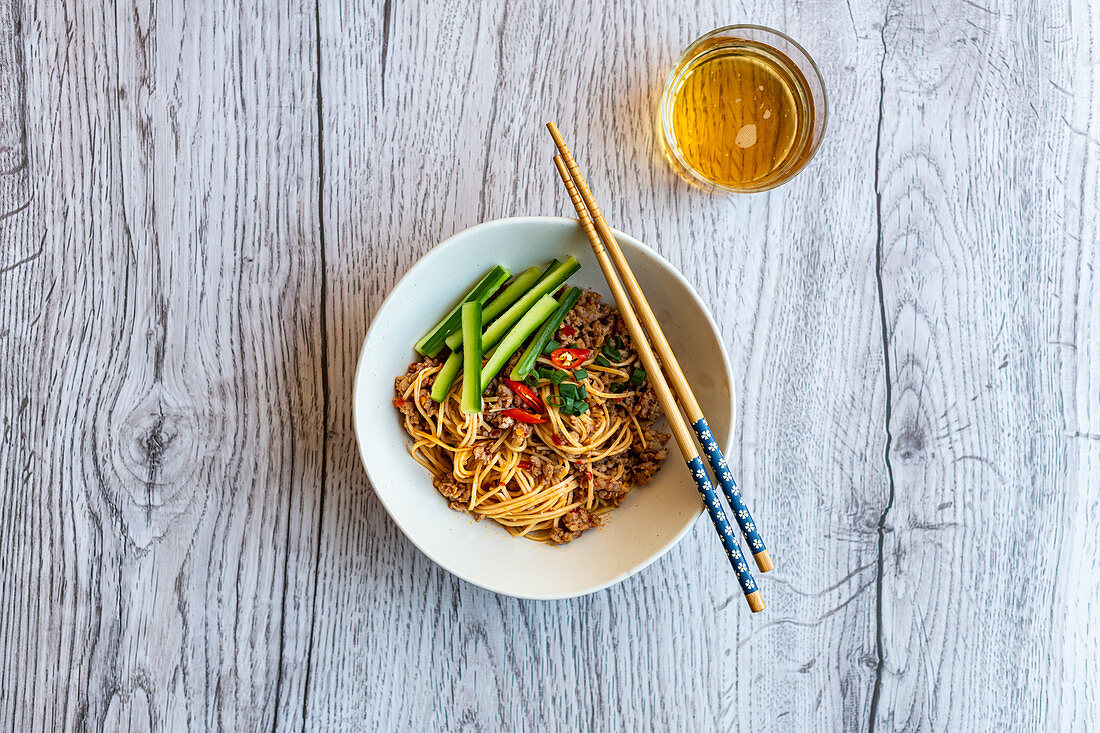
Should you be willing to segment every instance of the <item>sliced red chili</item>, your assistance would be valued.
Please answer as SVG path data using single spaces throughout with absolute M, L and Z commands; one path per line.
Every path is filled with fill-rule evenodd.
M 406 403 L 406 399 L 398 398 L 394 400 L 394 402 L 395 406 L 399 408 L 403 407 Z
M 572 326 L 568 324 L 563 324 L 560 329 L 560 335 L 564 338 L 573 338 L 576 334 L 576 329 Z
M 555 434 L 551 436 L 552 442 L 556 445 L 560 446 L 562 445 L 562 441 L 558 435 Z
M 524 403 L 533 410 L 542 413 L 545 409 L 537 394 L 526 385 L 507 378 L 502 379 L 510 390 L 514 392 L 520 399 Z
M 522 460 L 517 463 L 519 468 L 526 470 L 532 470 L 532 464 L 528 461 Z
M 500 411 L 500 414 L 513 419 L 519 422 L 529 424 L 538 424 L 547 422 L 548 418 L 527 411 L 522 409 L 515 408 L 511 408 Z
M 586 360 L 590 354 L 590 350 L 578 348 L 559 348 L 550 353 L 550 359 L 554 366 L 560 369 L 566 370 L 570 370 L 578 366 Z

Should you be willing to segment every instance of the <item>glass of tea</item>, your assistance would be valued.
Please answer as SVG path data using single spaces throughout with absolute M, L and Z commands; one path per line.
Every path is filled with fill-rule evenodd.
M 665 82 L 658 114 L 659 137 L 666 157 L 679 175 L 693 185 L 713 192 L 756 192 L 776 187 L 796 175 L 815 154 L 823 135 L 826 119 L 825 87 L 816 64 L 801 46 L 780 32 L 755 25 L 734 25 L 716 29 L 694 41 L 682 54 Z

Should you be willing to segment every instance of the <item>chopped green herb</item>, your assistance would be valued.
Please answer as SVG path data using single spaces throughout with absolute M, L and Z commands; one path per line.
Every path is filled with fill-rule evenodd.
M 573 374 L 574 379 L 578 382 L 583 382 L 588 377 L 588 373 L 586 369 L 581 368 L 574 371 Z
M 595 362 L 597 365 L 605 367 L 610 367 L 610 362 L 604 355 L 600 355 L 596 357 Z
M 583 401 L 575 403 L 574 410 L 574 414 L 579 415 L 583 414 L 588 411 L 589 407 L 588 403 Z
M 528 374 L 524 381 L 528 386 L 532 387 L 536 387 L 539 380 L 539 376 L 533 372 Z
M 562 400 L 560 410 L 562 413 L 568 415 L 572 413 L 574 405 L 574 400 L 568 397 L 563 397 Z
M 568 375 L 567 373 L 556 369 L 552 369 L 549 377 L 550 381 L 555 385 L 561 385 Z
M 550 339 L 546 344 L 542 350 L 542 355 L 547 355 L 557 349 L 561 347 L 561 344 L 555 340 Z
M 612 382 L 608 387 L 609 392 L 617 394 L 622 393 L 625 389 L 625 383 L 619 382 Z
M 646 377 L 646 373 L 643 369 L 634 369 L 630 378 L 631 384 L 638 386 L 642 385 Z
M 602 348 L 602 354 L 612 361 L 617 362 L 622 360 L 622 357 L 619 351 L 613 348 L 609 345 L 605 343 Z
M 560 385 L 559 390 L 560 394 L 564 397 L 572 398 L 576 398 L 577 394 L 577 390 L 576 385 L 569 383 L 564 383 Z
M 587 392 L 586 387 L 582 384 L 577 387 L 576 392 L 578 398 L 582 399 L 587 399 Z

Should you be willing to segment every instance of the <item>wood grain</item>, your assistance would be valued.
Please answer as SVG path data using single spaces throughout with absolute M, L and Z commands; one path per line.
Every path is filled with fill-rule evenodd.
M 1035 685 L 1036 659 L 1051 674 L 1062 659 L 1094 666 L 1099 658 L 1096 642 L 1081 644 L 1081 607 L 1069 615 L 1066 602 L 1096 603 L 1097 556 L 1091 553 L 1081 576 L 1067 570 L 1081 556 L 1059 536 L 1075 526 L 1075 516 L 1100 509 L 1099 483 L 1070 468 L 1091 453 L 1064 433 L 1083 416 L 1094 420 L 1097 403 L 1076 400 L 1063 384 L 1100 377 L 1100 365 L 1072 353 L 1084 341 L 1061 324 L 1082 312 L 1076 296 L 1083 269 L 1068 264 L 1087 254 L 1068 214 L 1075 209 L 1096 213 L 1096 179 L 1080 169 L 1089 156 L 1072 156 L 1074 99 L 1059 89 L 1087 90 L 1094 72 L 1050 49 L 1094 44 L 1096 25 L 1070 15 L 1087 7 L 1050 8 L 1023 27 L 1012 21 L 1007 4 L 982 13 L 924 18 L 919 34 L 908 30 L 904 15 L 889 15 L 883 33 L 883 98 L 878 167 L 879 267 L 889 383 L 888 415 L 890 500 L 880 519 L 879 662 L 871 713 L 880 728 L 960 729 L 979 724 L 997 730 L 1091 727 L 1097 709 L 1062 704 L 1088 682 L 1084 678 Z M 991 89 L 975 100 L 974 88 Z
M 1100 287 L 1096 224 L 1100 208 L 1100 5 L 1094 0 L 1014 4 L 1008 0 L 806 0 L 545 6 L 530 0 L 188 4 L 124 1 L 114 4 L 0 1 L 0 643 L 0 730 L 118 729 L 611 730 L 1087 730 L 1100 727 L 1100 539 Z M 752 617 L 704 521 L 664 558 L 622 585 L 584 598 L 546 604 L 499 597 L 456 580 L 419 554 L 385 515 L 360 466 L 349 414 L 352 377 L 365 330 L 386 293 L 416 259 L 449 234 L 491 217 L 567 213 L 542 124 L 552 117 L 561 125 L 608 220 L 666 255 L 696 286 L 721 325 L 738 384 L 738 449 L 730 458 L 772 549 L 777 569 L 759 578 L 769 610 Z M 795 181 L 765 194 L 722 199 L 689 189 L 668 170 L 653 136 L 653 114 L 664 74 L 691 39 L 727 22 L 755 22 L 787 31 L 819 61 L 829 94 L 829 123 L 819 156 Z
M 314 37 L 311 16 L 269 13 L 257 7 L 180 9 L 141 3 L 110 9 L 91 4 L 30 3 L 3 11 L 16 17 L 4 56 L 5 121 L 24 120 L 24 126 L 4 127 L 5 159 L 25 162 L 6 175 L 26 179 L 4 190 L 3 210 L 26 209 L 3 220 L 3 340 L 0 559 L 3 574 L 0 727 L 8 730 L 266 728 L 287 711 L 301 711 L 308 615 L 298 612 L 311 588 L 321 444 L 319 290 L 316 189 L 316 135 Z

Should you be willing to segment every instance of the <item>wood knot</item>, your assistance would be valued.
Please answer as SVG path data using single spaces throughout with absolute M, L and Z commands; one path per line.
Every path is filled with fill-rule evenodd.
M 178 435 L 170 429 L 166 429 L 165 415 L 160 414 L 145 436 L 142 442 L 145 453 L 145 461 L 149 469 L 150 482 L 154 480 L 161 467 L 164 454 Z
M 894 415 L 891 420 L 892 436 L 890 447 L 890 456 L 895 466 L 914 466 L 926 462 L 933 447 L 930 441 L 927 413 L 929 406 L 922 402 L 919 390 L 905 389 L 899 395 Z M 916 369 L 915 363 L 909 362 L 909 369 Z
M 192 433 L 187 414 L 165 410 L 163 405 L 158 405 L 157 412 L 131 413 L 122 426 L 122 441 L 127 450 L 123 460 L 131 479 L 128 483 L 145 489 L 143 501 L 138 502 L 153 510 L 167 499 L 162 490 L 177 483 L 181 474 L 188 473 L 188 462 L 194 457 L 187 448 L 187 444 L 192 442 L 185 437 Z
M 906 427 L 893 439 L 893 453 L 903 463 L 910 463 L 923 459 L 925 448 L 925 434 L 919 427 Z
M 165 534 L 174 520 L 186 510 L 193 500 L 197 482 L 192 479 L 201 464 L 200 445 L 204 439 L 202 422 L 196 414 L 176 407 L 164 394 L 148 394 L 132 405 L 117 404 L 110 414 L 122 417 L 120 421 L 107 426 L 105 433 L 97 431 L 97 452 L 102 486 L 129 539 L 143 549 Z

